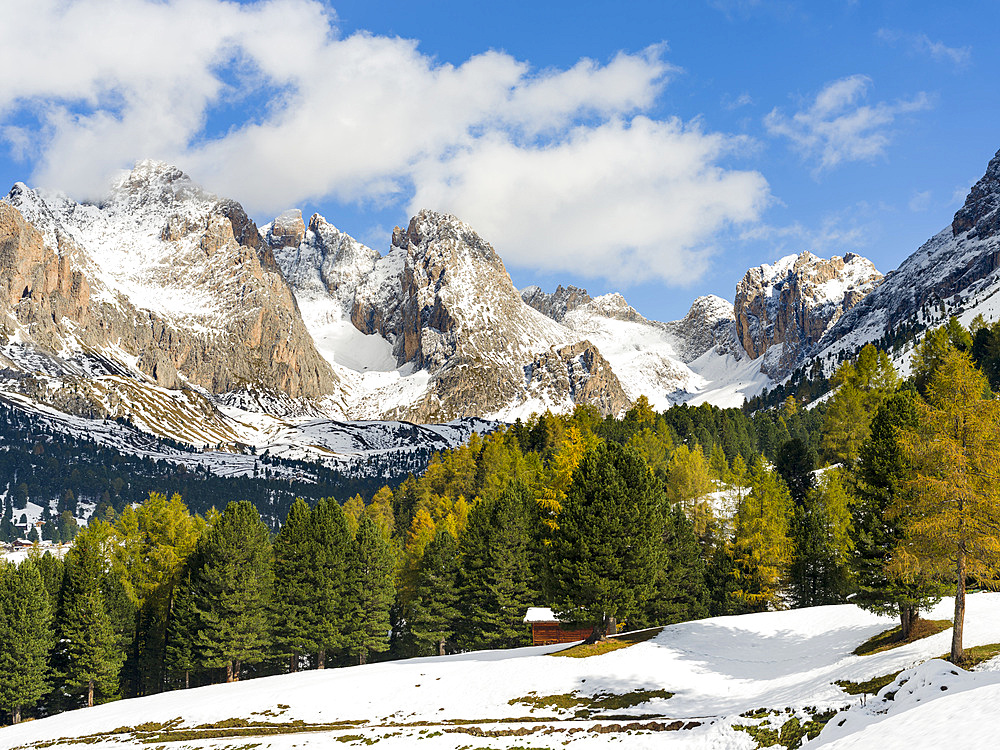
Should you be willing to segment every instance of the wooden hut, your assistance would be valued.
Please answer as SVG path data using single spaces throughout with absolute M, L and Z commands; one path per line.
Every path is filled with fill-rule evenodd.
M 546 645 L 579 641 L 588 638 L 592 632 L 592 627 L 576 628 L 565 625 L 558 620 L 550 608 L 538 607 L 528 608 L 524 621 L 532 626 L 532 645 Z

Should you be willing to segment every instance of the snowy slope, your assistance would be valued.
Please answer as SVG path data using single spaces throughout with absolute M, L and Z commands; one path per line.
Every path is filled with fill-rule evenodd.
M 826 732 L 807 746 L 933 748 L 946 735 L 952 747 L 980 747 L 997 729 L 996 699 L 1000 673 L 985 671 L 968 675 L 935 662 L 899 679 L 912 678 L 896 690 L 897 702 L 846 695 L 833 681 L 860 681 L 915 666 L 948 650 L 950 630 L 891 651 L 864 657 L 850 654 L 857 645 L 893 624 L 848 605 L 701 620 L 668 627 L 651 640 L 597 657 L 574 659 L 550 656 L 559 646 L 483 652 L 302 673 L 180 691 L 84 709 L 0 730 L 0 748 L 28 748 L 61 737 L 59 747 L 101 749 L 145 746 L 129 731 L 113 731 L 145 722 L 177 722 L 176 727 L 196 727 L 240 718 L 301 731 L 286 735 L 254 736 L 252 731 L 230 737 L 162 744 L 166 747 L 230 748 L 252 746 L 263 748 L 331 748 L 334 741 L 391 748 L 426 748 L 604 747 L 615 740 L 630 748 L 750 749 L 756 743 L 731 725 L 756 723 L 742 714 L 765 707 L 778 726 L 793 715 L 805 718 L 820 709 L 854 707 L 830 721 Z M 977 594 L 969 597 L 965 645 L 1000 641 L 1000 594 Z M 642 695 L 634 705 L 576 715 L 579 708 L 545 706 L 544 697 L 575 694 L 581 702 L 603 694 L 625 696 L 636 691 L 669 691 L 673 697 Z M 946 600 L 929 616 L 946 617 L 952 604 Z

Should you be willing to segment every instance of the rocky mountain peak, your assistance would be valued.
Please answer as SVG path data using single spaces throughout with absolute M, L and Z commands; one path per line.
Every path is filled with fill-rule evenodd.
M 264 238 L 268 245 L 274 250 L 281 248 L 298 247 L 301 243 L 305 236 L 306 228 L 300 209 L 291 209 L 282 213 L 267 227 Z
M 773 377 L 783 377 L 845 312 L 853 307 L 879 284 L 883 277 L 869 260 L 852 252 L 825 260 L 807 252 L 802 252 L 749 270 L 738 284 L 734 308 L 737 334 L 744 349 L 754 359 L 780 345 L 781 349 L 764 362 L 764 372 Z
M 545 293 L 538 285 L 533 285 L 521 290 L 521 296 L 525 303 L 547 316 L 557 321 L 561 322 L 569 312 L 592 301 L 586 289 L 582 289 L 571 285 L 567 287 L 559 285 L 552 294 Z
M 157 206 L 166 207 L 195 200 L 202 201 L 208 200 L 214 202 L 215 197 L 205 191 L 180 169 L 172 165 L 157 160 L 144 160 L 137 163 L 132 170 L 121 175 L 113 184 L 104 205 L 121 207 L 127 210 L 134 210 L 146 206 Z
M 962 208 L 957 211 L 952 221 L 952 236 L 956 237 L 967 232 L 970 232 L 970 239 L 981 239 L 1000 234 L 1000 181 L 1000 151 L 990 160 L 985 174 L 971 189 Z

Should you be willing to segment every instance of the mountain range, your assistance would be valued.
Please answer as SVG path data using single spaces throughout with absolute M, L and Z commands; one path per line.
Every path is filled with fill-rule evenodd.
M 583 403 L 617 416 L 644 394 L 658 410 L 682 402 L 735 406 L 808 365 L 830 372 L 842 358 L 911 322 L 925 327 L 947 315 L 996 317 L 1000 290 L 1000 152 L 949 225 L 884 277 L 869 260 L 850 252 L 824 260 L 806 251 L 746 271 L 731 303 L 716 296 L 698 297 L 682 321 L 647 320 L 618 293 L 594 297 L 576 287 L 516 289 L 496 249 L 469 225 L 450 215 L 422 209 L 405 228 L 397 227 L 384 255 L 343 233 L 321 216 L 290 210 L 259 228 L 236 201 L 207 193 L 177 167 L 146 160 L 122 176 L 100 203 L 77 203 L 63 195 L 16 184 L 0 203 L 0 396 L 27 409 L 43 409 L 77 419 L 126 421 L 145 431 L 198 446 L 267 448 L 300 432 L 298 456 L 320 458 L 338 453 L 312 426 L 366 420 L 442 423 L 471 418 L 510 420 L 548 409 L 561 412 Z

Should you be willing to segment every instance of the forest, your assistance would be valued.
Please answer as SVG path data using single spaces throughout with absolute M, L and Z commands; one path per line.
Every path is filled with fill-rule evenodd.
M 925 335 L 913 352 L 912 376 L 900 379 L 887 354 L 870 345 L 837 368 L 826 400 L 806 405 L 790 397 L 770 409 L 748 410 L 679 406 L 657 414 L 642 397 L 621 419 L 603 418 L 592 408 L 520 421 L 433 457 L 425 472 L 371 493 L 292 500 L 276 534 L 249 497 L 193 512 L 180 491 L 150 491 L 141 503 L 109 504 L 77 533 L 63 560 L 37 552 L 19 565 L 0 565 L 0 705 L 14 721 L 121 698 L 293 671 L 408 657 L 521 646 L 531 642 L 523 617 L 529 606 L 549 606 L 566 622 L 591 628 L 594 640 L 619 631 L 713 616 L 847 602 L 900 618 L 900 637 L 908 637 L 925 609 L 947 594 L 956 596 L 952 660 L 961 663 L 965 589 L 1000 584 L 1000 400 L 1000 326 L 977 321 L 967 330 L 955 320 Z

